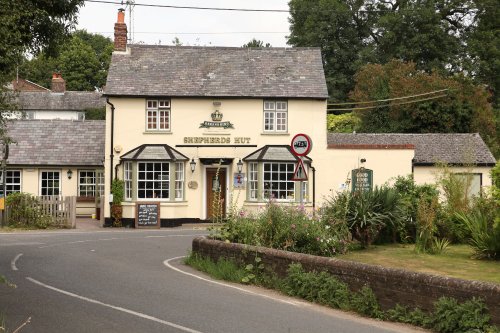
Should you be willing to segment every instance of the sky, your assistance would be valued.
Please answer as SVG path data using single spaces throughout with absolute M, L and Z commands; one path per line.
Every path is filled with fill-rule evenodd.
M 176 36 L 183 45 L 216 46 L 231 46 L 240 47 L 254 38 L 270 44 L 275 47 L 286 47 L 286 37 L 289 33 L 288 13 L 266 12 L 243 12 L 163 8 L 139 6 L 138 4 L 145 4 L 231 8 L 262 9 L 288 9 L 288 0 L 141 0 L 135 0 L 136 5 L 133 9 L 133 19 L 134 43 L 172 45 L 172 41 Z M 80 10 L 77 28 L 104 35 L 113 39 L 113 31 L 118 9 L 123 6 L 117 4 L 97 3 L 86 2 Z M 124 18 L 130 31 L 128 7 Z M 108 0 L 116 3 L 121 0 Z

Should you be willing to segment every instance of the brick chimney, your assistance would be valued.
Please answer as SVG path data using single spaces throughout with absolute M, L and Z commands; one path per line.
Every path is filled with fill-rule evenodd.
M 117 51 L 126 51 L 127 43 L 127 27 L 124 21 L 125 15 L 124 8 L 119 8 L 118 13 L 117 22 L 115 23 L 114 30 L 114 50 Z
M 51 91 L 55 93 L 64 93 L 66 90 L 66 86 L 65 81 L 60 73 L 53 73 L 51 84 Z

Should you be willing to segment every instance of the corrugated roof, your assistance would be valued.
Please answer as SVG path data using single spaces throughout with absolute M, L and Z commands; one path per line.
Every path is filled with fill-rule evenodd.
M 108 74 L 105 95 L 150 96 L 171 96 L 254 97 L 311 98 L 326 99 L 328 95 L 322 63 L 320 48 L 241 48 L 219 47 L 199 47 L 131 45 L 127 52 L 114 52 Z
M 8 165 L 57 166 L 90 166 L 103 167 L 105 136 L 105 121 L 91 120 L 84 121 L 62 120 L 17 120 L 8 123 L 8 134 L 17 142 L 10 145 Z
M 64 93 L 58 93 L 38 91 L 25 91 L 19 92 L 18 99 L 19 108 L 26 111 L 35 110 L 43 110 L 62 111 L 67 110 L 80 111 L 89 108 L 98 108 L 105 107 L 106 103 L 100 92 L 76 91 L 67 91 Z
M 328 133 L 328 142 L 329 148 L 341 148 L 341 145 L 356 145 L 360 148 L 366 148 L 386 145 L 390 148 L 395 145 L 414 145 L 415 149 L 414 164 L 428 165 L 437 163 L 460 164 L 493 165 L 497 162 L 494 157 L 478 133 L 445 133 L 413 134 L 379 133 L 375 134 L 369 133 L 358 133 L 354 134 L 338 133 Z
M 144 144 L 124 154 L 121 158 L 123 160 L 150 160 L 185 161 L 189 160 L 186 156 L 176 150 L 168 145 L 164 144 Z

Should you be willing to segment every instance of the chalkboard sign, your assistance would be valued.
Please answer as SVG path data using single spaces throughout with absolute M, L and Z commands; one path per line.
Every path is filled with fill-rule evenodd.
M 160 228 L 160 202 L 142 202 L 140 203 L 136 203 L 136 213 L 135 228 Z

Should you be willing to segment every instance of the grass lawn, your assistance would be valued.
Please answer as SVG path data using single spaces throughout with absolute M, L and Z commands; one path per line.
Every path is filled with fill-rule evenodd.
M 414 251 L 414 245 L 407 245 L 395 244 L 393 245 L 375 245 L 366 250 L 357 250 L 338 257 L 339 259 L 343 259 L 372 264 L 434 274 L 445 275 L 464 279 L 486 281 L 500 284 L 500 261 L 482 260 L 471 259 L 473 252 L 469 246 L 465 245 L 451 245 L 440 255 L 419 254 Z

